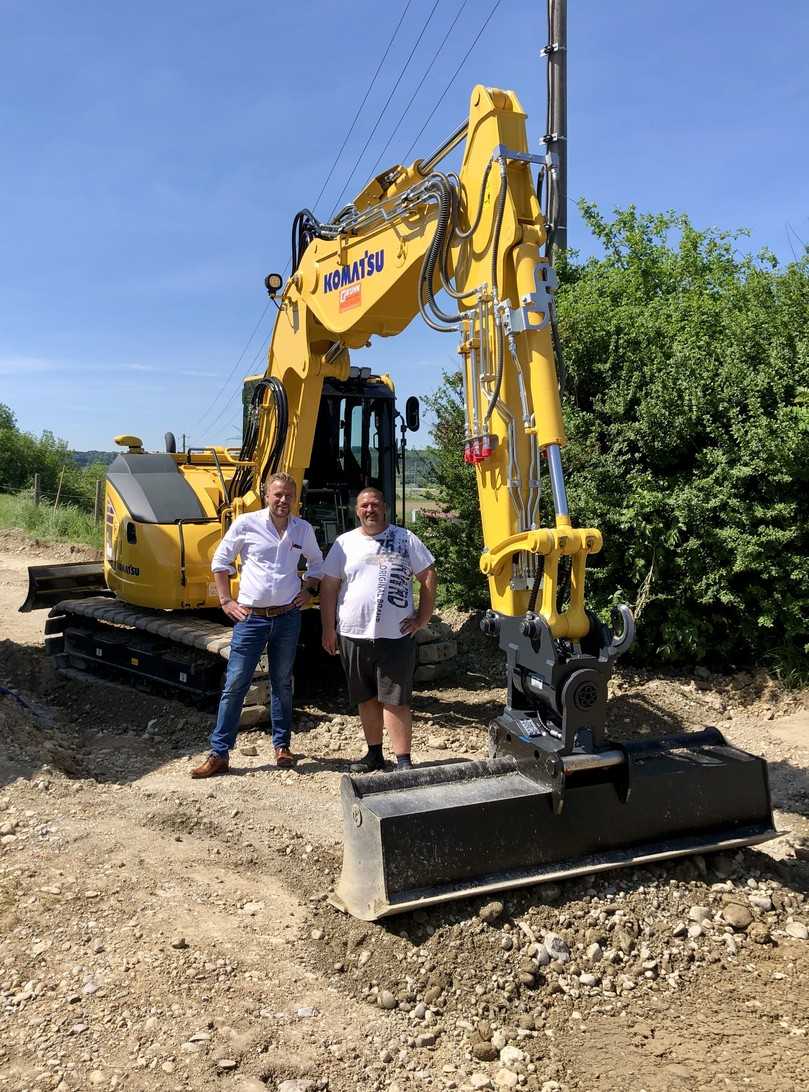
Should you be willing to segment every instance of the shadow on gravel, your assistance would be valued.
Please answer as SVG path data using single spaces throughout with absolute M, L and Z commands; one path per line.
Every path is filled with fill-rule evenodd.
M 462 692 L 453 691 L 451 697 L 443 698 L 436 692 L 432 692 L 428 695 L 414 695 L 412 708 L 415 715 L 425 712 L 431 713 L 437 728 L 444 723 L 452 727 L 465 727 L 472 723 L 482 728 L 487 727 L 489 722 L 501 713 L 503 708 L 503 700 L 477 702 L 464 700 Z
M 794 765 L 787 761 L 768 761 L 769 780 L 774 807 L 799 814 L 809 819 L 809 772 L 806 768 Z
M 212 719 L 209 714 L 143 689 L 99 681 L 91 677 L 79 680 L 59 675 L 42 648 L 0 641 L 0 684 L 8 693 L 0 693 L 0 787 L 22 777 L 28 778 L 52 769 L 72 778 L 88 778 L 103 782 L 129 783 L 136 780 L 184 754 L 202 752 L 206 747 Z
M 634 695 L 620 694 L 610 699 L 607 708 L 607 730 L 609 735 L 616 740 L 639 738 L 647 736 L 657 737 L 673 735 L 685 731 L 690 727 L 684 720 L 650 700 L 646 695 Z

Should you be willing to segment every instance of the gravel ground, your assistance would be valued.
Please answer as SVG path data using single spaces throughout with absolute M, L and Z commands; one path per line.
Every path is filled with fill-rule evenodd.
M 229 777 L 193 783 L 188 771 L 205 749 L 211 714 L 152 694 L 54 674 L 40 646 L 43 614 L 16 616 L 29 560 L 65 560 L 67 548 L 33 547 L 23 536 L 0 534 L 0 605 L 7 620 L 0 647 L 0 720 L 0 1090 L 142 1089 L 301 1092 L 410 1092 L 415 1089 L 640 1090 L 809 1089 L 806 1055 L 809 1002 L 809 867 L 803 842 L 809 835 L 809 724 L 807 695 L 785 692 L 764 675 L 666 677 L 627 671 L 612 684 L 611 731 L 623 738 L 717 724 L 737 744 L 769 758 L 777 826 L 787 834 L 765 848 L 610 874 L 439 907 L 370 925 L 340 915 L 325 901 L 340 868 L 338 782 L 359 745 L 359 726 L 334 679 L 309 682 L 294 746 L 303 757 L 295 772 L 274 769 L 269 738 L 261 730 L 242 734 Z M 454 675 L 440 688 L 417 695 L 414 755 L 419 762 L 483 755 L 486 725 L 503 701 L 498 660 L 471 617 L 449 615 L 463 652 Z

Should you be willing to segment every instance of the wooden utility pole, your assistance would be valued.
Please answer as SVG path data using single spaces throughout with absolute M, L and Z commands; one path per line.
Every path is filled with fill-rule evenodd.
M 41 499 L 41 492 L 40 475 L 35 472 L 33 482 L 33 499 L 35 506 L 39 506 Z
M 547 151 L 556 161 L 548 176 L 548 194 L 547 217 L 550 230 L 550 247 L 552 260 L 561 251 L 567 249 L 567 0 L 548 0 L 548 44 L 541 52 L 547 58 L 548 76 L 547 130 L 545 140 Z
M 101 514 L 102 494 L 102 479 L 96 479 L 95 484 L 94 518 L 94 520 L 96 526 L 99 522 Z

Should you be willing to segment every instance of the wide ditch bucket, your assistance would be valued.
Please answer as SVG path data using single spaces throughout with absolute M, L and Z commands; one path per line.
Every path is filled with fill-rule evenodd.
M 775 838 L 766 762 L 728 744 L 715 728 L 696 733 L 611 746 L 611 750 L 566 757 L 563 791 L 541 772 L 541 765 L 507 756 L 478 762 L 458 762 L 406 771 L 342 777 L 341 789 L 344 835 L 342 875 L 331 902 L 356 917 L 369 921 L 442 902 L 622 867 L 641 865 L 690 854 L 748 846 Z

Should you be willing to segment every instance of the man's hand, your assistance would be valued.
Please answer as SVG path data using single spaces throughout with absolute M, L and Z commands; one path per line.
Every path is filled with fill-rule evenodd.
M 423 619 L 418 612 L 405 619 L 400 624 L 400 632 L 404 635 L 413 635 L 419 630 L 426 626 L 429 618 Z
M 337 633 L 334 628 L 328 629 L 324 628 L 322 634 L 322 647 L 329 655 L 338 655 Z
M 294 598 L 292 601 L 292 606 L 302 609 L 310 604 L 314 596 L 314 592 L 310 589 L 306 587 L 302 587 L 299 593 Z
M 221 603 L 221 608 L 226 615 L 234 622 L 239 622 L 244 620 L 248 617 L 250 612 L 248 608 L 241 605 L 232 598 Z

